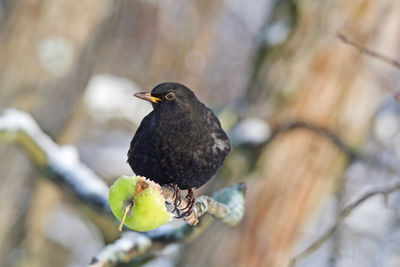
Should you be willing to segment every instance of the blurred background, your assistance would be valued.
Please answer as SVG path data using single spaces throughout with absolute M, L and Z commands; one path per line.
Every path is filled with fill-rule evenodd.
M 136 92 L 150 90 L 160 82 L 173 81 L 183 83 L 193 90 L 201 101 L 214 109 L 232 140 L 234 148 L 218 175 L 195 194 L 210 193 L 240 181 L 248 184 L 245 219 L 234 228 L 216 222 L 192 243 L 170 245 L 145 266 L 285 266 L 335 225 L 330 235 L 313 251 L 297 261 L 294 266 L 400 266 L 400 194 L 378 195 L 366 199 L 344 218 L 340 214 L 344 207 L 376 188 L 387 188 L 399 181 L 400 151 L 400 104 L 392 97 L 400 87 L 400 68 L 363 53 L 339 39 L 337 34 L 342 33 L 351 40 L 395 60 L 400 58 L 400 2 L 396 0 L 323 0 L 251 0 L 194 0 L 136 0 L 77 0 L 63 1 L 37 0 L 0 0 L 0 111 L 12 106 L 31 113 L 44 131 L 60 144 L 70 144 L 77 147 L 81 159 L 109 184 L 122 174 L 132 175 L 125 158 L 130 141 L 140 121 L 151 109 L 151 105 L 131 96 Z M 119 237 L 115 221 L 80 203 L 69 189 L 46 178 L 35 166 L 22 147 L 0 142 L 0 266 L 86 266 L 101 248 Z

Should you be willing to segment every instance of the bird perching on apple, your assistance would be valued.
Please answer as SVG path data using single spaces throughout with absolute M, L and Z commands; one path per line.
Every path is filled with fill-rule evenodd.
M 135 97 L 151 102 L 153 109 L 142 121 L 131 142 L 127 161 L 136 175 L 143 176 L 161 185 L 171 185 L 177 190 L 188 190 L 187 198 L 191 199 L 185 213 L 180 214 L 178 209 L 178 218 L 190 215 L 194 202 L 193 189 L 200 187 L 210 180 L 221 166 L 231 149 L 230 141 L 213 111 L 198 100 L 194 93 L 187 87 L 178 83 L 168 82 L 159 84 L 150 92 L 136 93 Z

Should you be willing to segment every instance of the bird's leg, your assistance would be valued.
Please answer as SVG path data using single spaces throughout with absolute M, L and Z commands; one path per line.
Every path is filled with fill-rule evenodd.
M 187 212 L 189 212 L 190 215 L 191 212 L 195 202 L 194 193 L 193 189 L 189 188 L 191 189 L 188 189 L 188 194 L 187 192 L 186 198 L 188 199 L 188 203 L 186 207 L 183 209 L 187 209 L 186 213 Z
M 186 206 L 183 210 L 187 210 L 182 214 L 178 214 L 178 217 L 175 218 L 181 218 L 189 216 L 192 212 L 193 207 L 195 202 L 195 199 L 193 189 L 188 189 L 188 195 L 187 193 L 186 197 L 188 201 L 188 204 Z

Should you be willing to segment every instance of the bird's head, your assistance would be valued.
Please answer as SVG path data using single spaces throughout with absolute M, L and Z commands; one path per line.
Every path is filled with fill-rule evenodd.
M 152 103 L 154 109 L 185 109 L 191 106 L 196 102 L 198 102 L 197 98 L 191 90 L 182 84 L 170 82 L 165 82 L 167 83 L 162 83 L 153 88 L 151 92 L 146 92 L 136 93 L 134 96 Z

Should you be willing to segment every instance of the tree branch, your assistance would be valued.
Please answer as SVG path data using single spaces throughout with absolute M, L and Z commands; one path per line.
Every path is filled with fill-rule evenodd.
M 400 69 L 400 62 L 374 51 L 363 46 L 349 39 L 348 37 L 341 33 L 336 34 L 340 40 L 344 43 L 349 45 L 355 48 L 361 52 L 362 53 L 378 59 L 393 66 L 398 69 Z
M 79 161 L 79 155 L 75 147 L 71 146 L 61 146 L 57 144 L 47 135 L 42 131 L 34 119 L 27 113 L 14 109 L 6 109 L 0 117 L 0 141 L 6 141 L 16 143 L 22 146 L 26 150 L 38 167 L 46 173 L 46 175 L 56 180 L 61 181 L 70 187 L 79 198 L 86 202 L 93 204 L 105 212 L 110 214 L 110 209 L 108 203 L 108 193 L 109 189 L 106 183 L 88 167 Z
M 279 136 L 291 131 L 298 129 L 305 129 L 324 137 L 349 157 L 349 163 L 357 160 L 382 170 L 388 173 L 395 174 L 399 174 L 399 169 L 395 165 L 391 164 L 372 154 L 362 153 L 353 148 L 347 144 L 335 133 L 329 129 L 313 124 L 307 122 L 301 121 L 294 121 L 286 124 L 277 126 L 272 132 L 268 139 L 259 146 L 263 147 L 267 146 L 275 140 Z
M 334 233 L 344 219 L 351 214 L 352 211 L 363 203 L 370 198 L 377 195 L 383 195 L 386 199 L 389 194 L 400 190 L 400 182 L 385 189 L 375 189 L 368 192 L 363 195 L 352 203 L 346 206 L 340 213 L 334 225 L 327 230 L 320 238 L 313 243 L 306 249 L 302 252 L 296 256 L 291 259 L 289 266 L 294 267 L 297 262 L 307 257 L 313 253 L 321 247 Z
M 213 194 L 212 198 L 204 195 L 197 198 L 191 213 L 189 216 L 183 218 L 189 225 L 196 225 L 199 221 L 197 219 L 206 213 L 208 213 L 223 222 L 233 226 L 240 222 L 244 214 L 244 195 L 246 188 L 246 184 L 239 184 L 226 188 Z M 165 186 L 161 188 L 164 197 L 168 203 L 175 203 L 174 191 L 169 187 Z M 188 205 L 188 198 L 181 196 L 181 201 L 177 208 L 183 213 Z
M 129 231 L 131 232 L 124 232 L 121 238 L 116 241 L 112 244 L 104 247 L 98 255 L 92 259 L 90 266 L 95 267 L 99 267 L 114 266 L 119 263 L 128 263 L 132 259 L 141 255 L 144 255 L 150 249 L 152 244 L 151 239 L 142 234 L 135 232 Z

